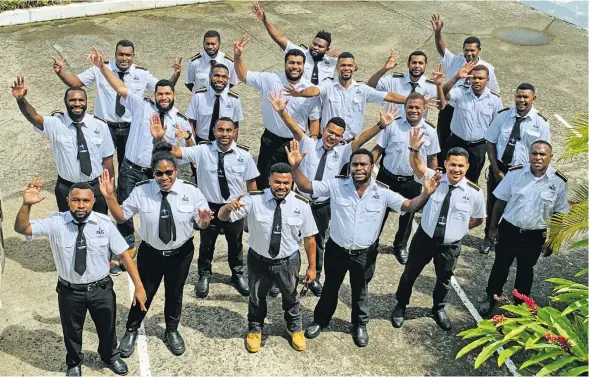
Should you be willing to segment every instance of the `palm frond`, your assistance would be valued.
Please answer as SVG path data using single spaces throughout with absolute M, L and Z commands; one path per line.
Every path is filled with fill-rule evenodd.
M 571 122 L 573 129 L 568 132 L 565 141 L 567 147 L 565 153 L 558 159 L 561 160 L 566 159 L 581 154 L 585 154 L 589 152 L 589 134 L 588 123 L 589 119 L 587 114 L 578 114 Z
M 569 213 L 561 213 L 553 216 L 548 226 L 548 243 L 556 252 L 565 244 L 579 236 L 587 238 L 588 222 L 588 204 L 587 200 L 580 203 L 572 205 Z
M 574 186 L 573 187 L 569 195 L 569 201 L 573 203 L 580 203 L 589 199 L 589 187 L 585 184 L 579 184 Z

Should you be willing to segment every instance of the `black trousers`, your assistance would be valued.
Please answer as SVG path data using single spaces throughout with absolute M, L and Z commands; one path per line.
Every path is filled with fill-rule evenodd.
M 327 242 L 325 252 L 325 279 L 322 294 L 314 310 L 314 322 L 324 327 L 328 325 L 335 312 L 337 306 L 339 289 L 348 270 L 352 296 L 352 305 L 351 322 L 355 326 L 368 324 L 369 311 L 367 301 L 368 285 L 374 275 L 377 252 L 376 243 L 360 252 L 356 255 L 351 255 L 349 251 L 338 245 L 330 238 Z
M 57 287 L 59 310 L 66 350 L 66 363 L 69 368 L 79 365 L 83 362 L 84 356 L 82 352 L 82 341 L 83 329 L 86 317 L 86 313 L 88 310 L 95 325 L 99 341 L 98 352 L 102 360 L 107 362 L 119 356 L 119 351 L 117 347 L 116 326 L 116 298 L 112 281 L 109 277 L 105 283 L 89 291 L 74 290 L 58 281 Z
M 487 217 L 485 221 L 485 237 L 488 237 L 493 210 L 495 204 L 498 199 L 491 193 L 495 190 L 499 183 L 496 179 L 491 168 L 489 168 L 489 176 L 487 180 L 487 194 L 486 209 Z M 504 165 L 501 161 L 497 161 L 500 171 L 506 174 L 508 171 L 508 166 Z
M 193 238 L 190 238 L 186 243 L 176 250 L 178 253 L 171 256 L 164 256 L 160 254 L 152 247 L 145 242 L 141 242 L 137 259 L 137 267 L 143 285 L 146 292 L 147 300 L 145 305 L 148 310 L 163 278 L 165 289 L 165 300 L 164 313 L 167 330 L 177 330 L 180 319 L 182 308 L 183 290 L 194 254 L 194 249 Z M 127 330 L 134 331 L 139 327 L 147 312 L 142 311 L 139 305 L 131 306 L 126 326 Z
M 441 151 L 438 155 L 438 161 L 442 167 L 443 166 L 443 162 L 446 158 L 446 156 L 443 152 L 445 149 L 445 142 L 450 135 L 450 126 L 454 111 L 453 107 L 447 104 L 443 110 L 439 111 L 437 125 L 436 130 L 438 135 L 438 139 L 441 145 Z
M 460 147 L 466 150 L 469 154 L 469 168 L 466 173 L 466 178 L 475 183 L 477 183 L 485 162 L 486 148 L 486 140 L 482 140 L 478 142 L 468 142 L 453 134 L 451 134 L 445 142 L 444 145 L 443 156 L 447 154 L 448 150 L 454 147 Z
M 218 211 L 224 204 L 208 203 L 209 207 L 214 213 L 214 217 L 209 226 L 205 229 L 200 230 L 200 242 L 198 262 L 198 272 L 200 276 L 212 275 L 212 264 L 215 248 L 216 241 L 222 228 L 224 232 L 228 247 L 228 260 L 233 278 L 238 278 L 242 276 L 244 272 L 243 253 L 243 245 L 242 241 L 244 226 L 244 219 L 235 222 L 225 221 L 221 221 L 218 217 Z
M 248 277 L 250 292 L 248 303 L 248 315 L 249 331 L 254 332 L 262 332 L 265 318 L 267 315 L 267 295 L 273 284 L 277 286 L 281 292 L 282 302 L 282 308 L 284 311 L 284 317 L 289 331 L 294 332 L 302 330 L 302 316 L 300 312 L 300 297 L 297 289 L 299 280 L 299 275 L 301 264 L 299 251 L 297 251 L 289 257 L 273 261 L 262 257 L 250 248 L 248 252 L 247 264 L 248 266 Z
M 441 244 L 430 238 L 420 226 L 417 231 L 411 242 L 408 260 L 402 275 L 397 289 L 396 296 L 398 304 L 405 306 L 409 304 L 413 286 L 417 278 L 421 273 L 424 267 L 433 259 L 436 276 L 436 283 L 433 292 L 433 307 L 435 311 L 445 307 L 447 294 L 450 289 L 450 281 L 460 253 L 461 247 L 460 241 L 447 245 Z
M 258 156 L 257 167 L 260 174 L 256 179 L 258 191 L 269 187 L 269 179 L 271 166 L 279 162 L 289 163 L 285 149 L 293 139 L 280 137 L 265 129 L 260 140 L 260 151 Z
M 329 227 L 331 215 L 330 206 L 330 202 L 329 200 L 325 202 L 317 204 L 310 203 L 312 212 L 318 231 L 318 233 L 314 236 L 316 243 L 316 280 L 319 281 L 323 269 L 324 257 L 325 244 L 327 231 Z
M 412 199 L 420 195 L 422 187 L 419 183 L 415 181 L 413 176 L 409 177 L 403 177 L 394 175 L 387 171 L 381 164 L 377 177 L 377 180 L 388 185 L 390 189 L 408 199 Z M 412 223 L 414 216 L 414 212 L 402 214 L 399 218 L 399 225 L 393 243 L 393 247 L 398 248 L 406 248 L 412 229 Z M 390 212 L 387 208 L 380 232 L 382 233 L 383 228 L 388 218 Z
M 130 129 L 130 123 L 121 123 L 107 122 L 115 149 L 117 153 L 117 159 L 119 166 L 119 174 L 120 172 L 121 166 L 125 156 L 126 146 Z
M 546 229 L 532 230 L 523 230 L 503 219 L 498 227 L 499 240 L 495 248 L 495 260 L 490 274 L 486 291 L 488 295 L 492 296 L 496 294 L 499 296 L 502 294 L 503 288 L 509 274 L 510 267 L 517 258 L 517 266 L 515 283 L 514 287 L 520 293 L 527 295 L 531 293 L 534 273 L 533 269 L 541 253 L 541 249 L 546 239 Z
M 124 159 L 119 168 L 119 172 L 117 192 L 117 199 L 119 204 L 122 204 L 130 195 L 136 184 L 141 181 L 153 178 L 153 173 L 151 169 L 144 169 L 141 172 L 136 165 L 135 167 L 128 159 Z M 128 244 L 130 248 L 133 248 L 135 243 L 133 218 L 131 218 L 123 223 L 117 224 L 117 228 Z
M 59 212 L 69 211 L 69 205 L 66 198 L 68 197 L 70 188 L 74 183 L 67 181 L 62 178 L 58 176 L 55 188 L 55 194 Z M 105 198 L 100 192 L 98 179 L 96 179 L 90 182 L 89 182 L 92 186 L 94 194 L 96 201 L 94 205 L 93 210 L 99 213 L 106 214 L 108 213 L 108 209 Z
M 192 163 L 190 165 L 192 172 L 195 184 L 198 185 L 196 169 Z M 194 137 L 195 137 L 196 145 L 203 141 L 208 141 L 207 139 L 203 139 L 199 137 L 195 134 Z M 196 130 L 192 131 L 195 132 L 196 132 Z

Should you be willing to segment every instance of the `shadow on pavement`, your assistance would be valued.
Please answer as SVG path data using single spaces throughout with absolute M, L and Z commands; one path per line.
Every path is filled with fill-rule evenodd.
M 34 239 L 29 241 L 25 240 L 24 237 L 10 237 L 5 240 L 5 247 L 6 257 L 16 262 L 26 269 L 36 272 L 49 272 L 56 271 L 52 253 L 49 242 L 46 238 Z
M 28 364 L 36 368 L 50 372 L 65 372 L 65 347 L 63 343 L 62 335 L 45 329 L 30 330 L 20 325 L 12 325 L 5 328 L 0 337 L 0 351 L 19 359 Z

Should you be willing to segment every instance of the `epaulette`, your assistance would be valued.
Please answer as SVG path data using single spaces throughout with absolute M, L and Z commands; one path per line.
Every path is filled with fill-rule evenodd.
M 436 85 L 435 84 L 435 83 L 432 79 L 426 78 L 425 82 L 426 81 L 428 83 Z
M 512 167 L 508 168 L 508 172 L 509 171 L 517 170 L 523 168 L 523 166 L 521 163 L 520 165 L 516 165 Z
M 498 97 L 500 97 L 500 94 L 492 90 L 490 90 L 491 93 Z
M 328 78 L 324 78 L 327 79 L 334 80 L 334 77 L 326 77 Z
M 501 113 L 510 109 L 510 107 L 506 107 L 501 110 L 497 112 L 500 113 Z
M 394 119 L 395 121 L 400 119 L 403 117 L 401 116 L 398 117 Z
M 204 144 L 210 144 L 208 145 L 212 144 L 212 141 L 204 140 L 205 141 L 201 141 L 197 144 L 199 145 Z
M 147 71 L 147 69 L 143 67 L 137 66 L 135 66 L 135 70 L 136 69 Z
M 304 44 L 300 44 L 299 47 L 301 47 L 305 49 L 307 49 L 309 48 L 305 45 Z
M 540 116 L 543 120 L 547 122 L 548 120 L 546 117 L 539 112 L 537 112 L 538 116 Z
M 458 86 L 464 89 L 469 89 L 470 87 L 471 86 L 466 84 L 462 84 Z
M 200 52 L 198 53 L 189 59 L 192 61 L 199 59 L 201 57 L 201 53 Z
M 153 100 L 152 99 L 147 97 L 143 97 L 144 100 L 152 104 L 152 105 L 155 104 Z
M 228 93 L 228 95 L 236 98 L 239 98 L 239 95 L 235 92 L 231 90 L 229 90 Z
M 305 197 L 295 192 L 295 194 L 294 192 L 296 198 L 306 203 L 307 203 L 311 202 Z
M 236 143 L 236 145 L 237 147 L 246 151 L 249 151 L 249 147 L 246 146 L 238 143 Z
M 183 119 L 186 120 L 188 120 L 188 117 L 183 113 L 179 111 L 177 111 L 177 115 Z
M 469 186 L 477 191 L 480 191 L 481 190 L 479 186 L 469 180 L 467 180 L 467 183 Z
M 196 89 L 194 93 L 203 93 L 207 92 L 207 88 L 205 87 L 201 87 L 203 88 Z
M 386 189 L 389 189 L 389 186 L 377 180 L 375 180 L 375 182 L 377 185 Z
M 199 187 L 193 182 L 188 180 L 183 180 L 183 183 L 191 185 L 197 188 Z
M 104 64 L 109 64 L 110 61 L 108 60 L 104 61 L 103 60 Z
M 107 123 L 107 121 L 102 118 L 99 117 L 95 115 L 93 115 L 94 118 L 101 121 L 105 123 Z
M 392 75 L 392 77 L 398 78 L 402 78 L 404 77 L 404 73 L 394 72 Z
M 51 112 L 51 116 L 62 115 L 64 115 L 64 112 L 60 110 L 55 110 Z
M 336 175 L 335 178 L 341 179 L 348 178 L 348 176 L 346 175 Z
M 225 59 L 230 60 L 228 61 L 234 62 L 234 61 L 233 57 L 226 55 L 225 54 Z
M 437 167 L 434 169 L 433 170 L 441 172 L 444 172 L 444 168 L 440 167 Z
M 150 182 L 150 180 L 142 180 L 144 181 L 140 181 L 135 184 L 136 187 L 146 184 Z
M 568 181 L 568 177 L 558 170 L 556 170 L 555 174 L 565 182 L 567 182 Z
M 424 122 L 434 128 L 436 127 L 433 122 L 429 121 L 428 119 L 424 119 Z
M 254 190 L 256 191 L 251 191 L 247 193 L 250 195 L 259 195 L 263 194 L 264 191 L 262 190 Z
M 365 81 L 359 80 L 355 82 L 359 83 L 357 84 L 365 84 Z

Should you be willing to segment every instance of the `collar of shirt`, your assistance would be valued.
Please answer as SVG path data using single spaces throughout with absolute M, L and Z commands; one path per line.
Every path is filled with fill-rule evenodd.
M 290 87 L 288 86 L 292 85 L 296 88 L 302 87 L 305 88 L 312 85 L 312 84 L 303 77 L 301 76 L 300 80 L 294 85 L 288 80 L 285 73 L 284 72 L 279 74 L 279 77 L 285 87 Z
M 398 127 L 401 128 L 405 128 L 409 130 L 413 128 L 409 123 L 407 119 L 403 116 L 400 120 L 395 120 L 392 122 L 396 122 Z M 417 126 L 414 127 L 419 128 L 420 128 L 424 130 L 427 135 L 427 127 L 425 121 L 425 120 L 422 116 L 422 118 Z M 391 126 L 393 126 L 392 123 Z
M 403 86 L 408 85 L 411 81 L 409 72 L 407 72 L 404 74 L 403 83 L 402 81 Z M 418 81 L 417 82 L 419 86 L 419 87 L 423 87 L 425 84 L 426 79 L 425 75 L 421 75 Z
M 65 223 L 73 222 L 76 226 L 77 224 L 75 221 L 75 220 L 70 211 L 66 211 L 68 212 L 65 212 Z M 92 211 L 88 217 L 87 216 L 86 222 L 91 222 L 95 224 L 98 224 L 98 219 L 94 212 Z
M 467 180 L 466 178 L 462 178 L 457 184 L 453 185 L 456 186 L 462 189 L 462 190 L 466 190 L 467 188 Z M 446 182 L 449 187 L 451 184 L 448 179 L 447 174 L 443 174 L 441 178 L 441 182 Z
M 218 142 L 213 142 L 211 145 L 211 151 L 214 152 L 222 152 L 217 143 Z M 235 141 L 232 141 L 232 142 L 229 149 L 227 151 L 235 150 L 236 146 L 236 145 Z
M 224 58 L 225 54 L 221 51 L 219 50 L 214 58 L 210 57 L 207 52 L 203 49 L 201 49 L 201 55 L 205 62 L 209 64 L 210 64 L 210 61 L 214 59 L 217 63 Z
M 150 186 L 151 192 L 154 197 L 161 194 L 160 192 L 162 191 L 158 183 L 157 183 L 155 179 L 151 179 Z M 179 189 L 181 184 L 182 184 L 182 180 L 177 178 L 169 191 L 177 194 L 181 193 Z
M 164 117 L 167 116 L 173 120 L 175 121 L 176 119 L 176 115 L 178 111 L 176 107 L 175 106 L 165 113 Z M 152 110 L 156 113 L 159 114 L 159 109 L 155 103 L 151 103 Z
M 63 120 L 66 125 L 69 126 L 76 127 L 72 124 L 75 123 L 69 116 L 69 115 L 66 110 L 63 116 Z M 88 118 L 88 114 L 85 114 L 83 120 L 82 118 L 81 122 L 86 122 Z M 88 127 L 86 126 L 88 125 L 84 124 L 85 127 Z
M 268 202 L 269 201 L 275 198 L 270 188 L 268 188 L 264 190 L 264 201 Z M 281 203 L 286 202 L 294 195 L 292 190 L 283 200 Z
M 533 119 L 536 115 L 538 111 L 534 108 L 536 107 L 532 107 L 528 113 L 524 116 L 524 119 L 529 118 L 529 119 Z M 519 117 L 519 115 L 515 106 L 510 109 L 509 118 L 513 118 L 514 119 L 517 117 Z
M 334 87 L 335 86 L 339 86 L 344 90 L 351 90 L 353 87 L 361 85 L 353 79 L 350 85 L 347 89 L 342 86 L 341 84 L 338 76 L 336 76 L 333 80 Z
M 550 179 L 554 177 L 556 173 L 556 169 L 552 166 L 550 164 L 544 175 L 538 178 L 542 179 L 546 178 Z M 523 166 L 524 171 L 534 177 L 535 177 L 532 172 L 531 169 L 531 164 L 528 163 Z
M 227 100 L 227 98 L 229 90 L 229 85 L 227 85 L 223 91 L 221 93 L 217 93 L 209 83 L 207 86 L 207 94 L 210 98 L 214 100 L 216 95 L 220 95 L 223 100 Z
M 477 97 L 472 88 L 473 87 L 469 87 L 466 94 L 469 95 L 470 95 L 476 100 L 481 100 L 491 95 L 491 93 L 488 87 L 486 87 L 481 95 Z
M 111 70 L 111 71 L 116 73 L 118 72 L 122 72 L 118 66 L 116 64 L 116 60 L 114 59 L 110 61 L 109 62 L 109 67 Z M 131 75 L 134 73 L 136 65 L 134 64 L 133 64 L 125 71 L 124 72 L 129 74 Z

